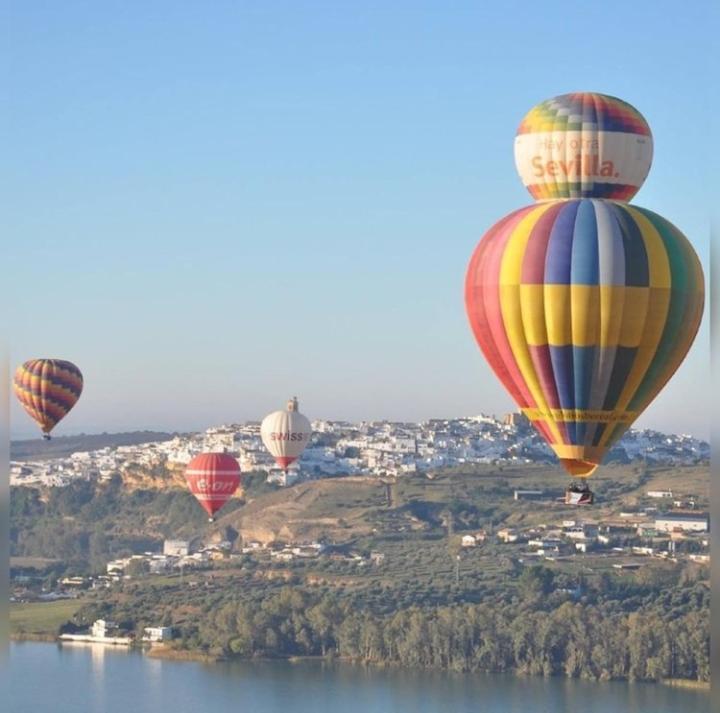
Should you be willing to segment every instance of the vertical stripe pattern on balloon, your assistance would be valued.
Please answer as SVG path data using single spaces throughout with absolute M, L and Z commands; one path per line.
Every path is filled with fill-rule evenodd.
M 492 227 L 478 244 L 467 271 L 465 297 L 467 314 L 479 347 L 502 383 L 572 475 L 587 476 L 668 381 L 691 346 L 700 323 L 704 301 L 704 283 L 701 265 L 687 238 L 668 221 L 648 210 L 608 200 L 583 199 L 546 202 L 515 211 Z

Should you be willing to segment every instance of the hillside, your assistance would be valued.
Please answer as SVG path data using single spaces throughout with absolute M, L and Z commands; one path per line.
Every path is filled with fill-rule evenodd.
M 442 535 L 452 529 L 456 534 L 481 528 L 532 527 L 579 517 L 595 521 L 636 507 L 649 489 L 669 489 L 679 498 L 693 494 L 701 508 L 707 503 L 709 488 L 708 466 L 648 467 L 637 465 L 604 466 L 590 482 L 597 494 L 597 505 L 581 511 L 557 501 L 568 481 L 559 469 L 545 465 L 473 466 L 390 480 L 356 476 L 304 482 L 285 489 L 267 485 L 260 474 L 245 476 L 244 489 L 229 501 L 212 524 L 174 471 L 131 475 L 132 486 L 117 476 L 107 483 L 80 481 L 67 487 L 42 489 L 15 487 L 12 492 L 11 548 L 13 556 L 55 558 L 86 571 L 103 569 L 106 560 L 124 553 L 159 551 L 165 538 L 191 539 L 208 542 L 229 539 L 244 542 L 304 542 L 322 540 L 341 545 L 363 543 L 369 547 L 379 538 L 389 537 L 401 540 Z M 542 488 L 549 495 L 543 502 L 513 501 L 513 490 Z
M 559 469 L 544 465 L 523 465 L 514 467 L 482 466 L 440 472 L 430 479 L 422 476 L 400 478 L 387 484 L 378 478 L 357 476 L 308 482 L 261 495 L 246 494 L 246 504 L 219 518 L 214 527 L 219 530 L 229 527 L 238 532 L 244 541 L 255 540 L 264 543 L 275 541 L 307 541 L 321 539 L 342 543 L 377 532 L 410 532 L 446 526 L 447 512 L 452 511 L 457 529 L 480 527 L 488 524 L 527 525 L 543 524 L 546 520 L 577 516 L 577 509 L 553 502 L 540 504 L 512 500 L 514 489 L 542 489 L 560 497 L 569 480 Z M 702 502 L 709 498 L 708 466 L 665 467 L 647 468 L 637 465 L 618 465 L 602 468 L 590 482 L 598 497 L 597 506 L 583 512 L 584 517 L 599 518 L 628 507 L 634 507 L 648 489 L 671 489 L 679 496 L 696 495 Z
M 645 666 L 645 648 L 634 669 L 623 655 L 610 666 L 607 658 L 661 632 L 688 645 L 684 677 L 707 680 L 708 566 L 691 558 L 705 547 L 696 537 L 676 542 L 672 558 L 633 551 L 636 545 L 668 546 L 636 533 L 613 533 L 613 542 L 579 553 L 569 541 L 556 554 L 531 551 L 530 537 L 550 537 L 558 522 L 580 518 L 589 525 L 628 510 L 657 505 L 646 490 L 670 488 L 678 499 L 693 495 L 699 509 L 707 506 L 709 466 L 649 466 L 634 464 L 603 467 L 591 481 L 599 499 L 596 507 L 578 509 L 556 502 L 568 481 L 559 469 L 546 465 L 472 466 L 398 478 L 348 477 L 310 481 L 283 489 L 267 484 L 260 473 L 246 475 L 243 498 L 232 498 L 212 525 L 187 489 L 173 487 L 173 473 L 133 474 L 158 487 L 130 488 L 119 474 L 106 482 L 76 481 L 63 488 L 13 487 L 11 528 L 14 628 L 23 635 L 56 634 L 60 626 L 85 627 L 97 618 L 109 618 L 138 633 L 160 621 L 179 633 L 172 652 L 184 655 L 232 657 L 322 655 L 330 649 L 343 656 L 403 663 L 396 642 L 408 637 L 407 652 L 435 646 L 437 665 L 484 670 L 563 674 L 575 653 L 574 632 L 603 654 L 586 660 L 606 662 L 571 674 L 584 677 L 658 679 L 670 665 L 665 644 L 653 644 L 663 662 Z M 55 588 L 61 576 L 105 573 L 108 560 L 142 555 L 125 562 L 124 576 L 95 590 L 85 578 L 80 611 L 30 608 L 28 602 L 40 596 L 40 587 Z M 472 662 L 461 650 L 454 664 L 447 663 L 447 653 L 460 639 L 454 633 L 475 617 L 480 617 Z M 186 539 L 197 552 L 181 564 L 142 553 L 161 551 L 163 539 Z M 295 544 L 321 540 L 328 545 L 320 554 L 294 557 Z M 543 501 L 514 500 L 513 490 L 544 489 Z M 499 535 L 504 527 L 516 527 L 524 539 L 507 545 Z M 567 652 L 547 638 L 547 621 L 567 644 Z M 513 641 L 528 641 L 534 656 L 517 655 Z M 586 632 L 571 622 L 607 622 Z M 239 548 L 251 541 L 275 544 L 272 548 Z M 463 547 L 466 534 L 479 536 L 474 546 Z M 149 561 L 169 564 L 154 573 Z M 205 548 L 229 540 L 234 547 Z M 619 634 L 607 643 L 607 628 Z M 366 651 L 361 647 L 370 640 L 379 642 Z
M 11 442 L 10 453 L 11 460 L 21 461 L 30 460 L 45 460 L 70 456 L 73 453 L 80 451 L 90 451 L 105 448 L 165 441 L 172 439 L 176 434 L 151 431 L 136 431 L 112 434 L 105 433 L 99 434 L 83 434 L 72 436 L 66 436 L 54 437 L 49 441 L 41 439 L 16 440 Z
M 329 479 L 304 483 L 253 498 L 248 498 L 247 504 L 229 514 L 219 518 L 216 528 L 230 527 L 238 532 L 245 541 L 257 541 L 264 543 L 275 541 L 311 541 L 323 538 L 336 542 L 341 542 L 371 533 L 377 516 L 376 511 L 386 504 L 385 487 L 377 478 L 363 477 L 349 477 L 340 479 Z

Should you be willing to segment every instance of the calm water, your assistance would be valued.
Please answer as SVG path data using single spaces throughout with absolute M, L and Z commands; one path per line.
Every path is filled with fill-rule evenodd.
M 371 669 L 346 665 L 329 666 L 314 662 L 301 662 L 204 664 L 150 659 L 138 653 L 96 645 L 61 645 L 29 642 L 11 644 L 8 660 L 3 663 L 0 678 L 2 710 L 11 713 L 88 713 L 179 713 L 205 711 L 216 713 L 405 713 L 447 712 L 452 713 L 710 713 L 710 697 L 707 693 L 673 689 L 655 684 L 597 684 L 559 679 L 518 678 L 493 675 L 463 675 Z

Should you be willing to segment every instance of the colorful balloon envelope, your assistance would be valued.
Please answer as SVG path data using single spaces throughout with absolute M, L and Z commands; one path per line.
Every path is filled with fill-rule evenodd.
M 31 359 L 18 367 L 14 376 L 14 390 L 18 399 L 26 411 L 40 427 L 44 438 L 49 440 L 52 429 L 65 417 L 78 401 L 83 389 L 83 377 L 78 367 L 68 361 L 57 359 Z
M 241 481 L 241 470 L 235 458 L 225 453 L 203 453 L 193 458 L 187 466 L 185 475 L 190 490 L 208 514 L 211 522 L 214 516 L 237 490 Z
M 477 342 L 492 369 L 571 475 L 583 478 L 591 474 L 610 449 L 661 390 L 684 359 L 700 325 L 704 302 L 704 281 L 701 265 L 688 239 L 669 222 L 649 210 L 617 202 L 594 199 L 543 202 L 515 211 L 494 225 L 480 241 L 470 261 L 466 279 L 465 298 L 467 314 Z
M 286 410 L 275 411 L 264 418 L 261 425 L 261 436 L 264 444 L 268 450 L 275 458 L 277 464 L 285 470 L 299 457 L 309 442 L 312 433 L 310 421 L 300 413 L 297 398 L 293 397 L 288 403 Z
M 518 129 L 515 141 L 515 162 L 522 181 L 533 197 L 538 200 L 564 198 L 596 197 L 628 201 L 637 192 L 646 179 L 652 162 L 653 144 L 650 128 L 642 115 L 631 105 L 617 98 L 601 94 L 584 92 L 562 95 L 538 104 L 525 116 Z

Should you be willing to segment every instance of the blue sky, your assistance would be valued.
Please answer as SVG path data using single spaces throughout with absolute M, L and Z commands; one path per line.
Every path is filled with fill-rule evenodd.
M 515 172 L 512 149 L 515 128 L 526 111 L 543 99 L 570 91 L 599 91 L 627 99 L 645 115 L 654 133 L 655 155 L 649 178 L 633 202 L 661 213 L 688 235 L 707 267 L 709 250 L 709 198 L 705 139 L 719 107 L 704 85 L 711 37 L 710 3 L 634 2 L 577 3 L 379 2 L 83 2 L 3 4 L 5 95 L 2 110 L 6 143 L 2 219 L 9 344 L 13 364 L 38 355 L 69 358 L 83 369 L 87 385 L 81 402 L 56 430 L 57 434 L 141 428 L 185 429 L 261 417 L 296 393 L 310 418 L 420 418 L 510 411 L 514 406 L 481 357 L 466 323 L 462 297 L 466 263 L 483 232 L 509 211 L 532 202 Z M 709 396 L 702 376 L 710 366 L 707 320 L 686 363 L 637 425 L 708 436 Z M 13 435 L 32 435 L 33 423 L 13 404 Z

